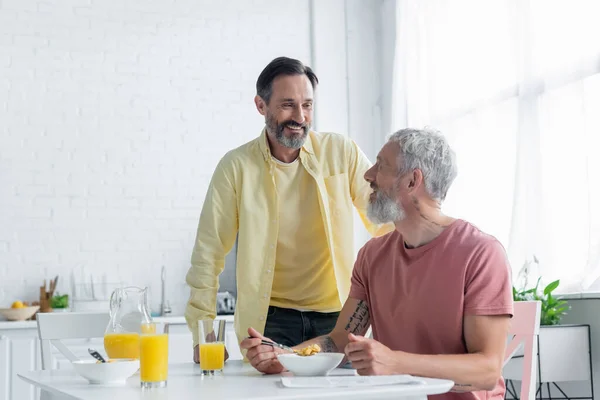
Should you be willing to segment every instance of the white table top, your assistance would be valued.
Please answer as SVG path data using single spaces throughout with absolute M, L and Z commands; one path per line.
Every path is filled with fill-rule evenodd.
M 420 378 L 425 384 L 375 386 L 356 388 L 300 388 L 286 388 L 281 383 L 281 375 L 262 375 L 248 364 L 241 361 L 227 361 L 223 376 L 202 377 L 198 365 L 191 363 L 169 365 L 168 388 L 141 391 L 138 374 L 131 376 L 125 385 L 114 386 L 92 385 L 73 371 L 65 370 L 34 371 L 18 374 L 20 378 L 31 384 L 52 393 L 61 399 L 80 400 L 145 400 L 149 399 L 156 400 L 170 399 L 187 400 L 196 400 L 200 398 L 213 400 L 228 399 L 279 399 L 363 399 L 374 398 L 378 399 L 414 397 L 423 398 L 427 395 L 444 393 L 450 390 L 453 385 L 452 381 L 436 379 Z M 355 370 L 337 369 L 331 373 L 338 375 L 356 374 Z

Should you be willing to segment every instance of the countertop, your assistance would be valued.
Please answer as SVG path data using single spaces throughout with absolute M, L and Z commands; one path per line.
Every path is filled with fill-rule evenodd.
M 28 320 L 30 321 L 14 321 L 0 320 L 0 330 L 23 329 L 37 329 L 37 325 L 36 321 Z M 153 321 L 157 323 L 186 324 L 185 316 L 168 316 L 166 317 L 154 317 Z M 216 319 L 221 319 L 225 320 L 229 322 L 233 322 L 234 315 L 218 315 Z

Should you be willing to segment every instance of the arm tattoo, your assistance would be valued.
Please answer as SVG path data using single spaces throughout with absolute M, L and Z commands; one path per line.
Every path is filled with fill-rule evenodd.
M 321 339 L 320 344 L 323 352 L 331 353 L 335 353 L 339 352 L 339 351 L 335 343 L 332 338 L 328 335 L 321 337 Z
M 369 307 L 366 301 L 360 299 L 352 316 L 350 317 L 345 329 L 347 331 L 354 334 L 364 334 L 370 323 L 370 318 Z

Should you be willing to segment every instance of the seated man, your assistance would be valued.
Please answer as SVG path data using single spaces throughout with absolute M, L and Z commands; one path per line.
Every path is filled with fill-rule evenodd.
M 509 265 L 502 245 L 493 237 L 482 232 L 470 223 L 444 215 L 440 207 L 456 174 L 455 156 L 444 137 L 431 130 L 404 129 L 392 135 L 379 153 L 376 164 L 364 174 L 373 189 L 367 215 L 375 223 L 394 222 L 396 229 L 384 236 L 370 240 L 359 252 L 352 276 L 350 294 L 331 333 L 300 344 L 297 349 L 316 343 L 326 352 L 343 352 L 360 375 L 406 374 L 452 380 L 456 384 L 452 392 L 439 396 L 446 399 L 503 399 L 505 388 L 501 373 L 508 329 L 513 307 Z M 279 373 L 284 370 L 275 355 L 282 350 L 260 344 L 261 335 L 249 327 L 250 337 L 241 343 L 252 366 L 265 373 Z M 374 339 L 363 337 L 371 325 Z

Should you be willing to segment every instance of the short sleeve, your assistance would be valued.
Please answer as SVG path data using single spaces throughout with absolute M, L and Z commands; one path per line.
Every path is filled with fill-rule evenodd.
M 490 240 L 482 245 L 480 249 L 476 252 L 467 267 L 466 274 L 464 314 L 469 315 L 499 315 L 506 314 L 513 315 L 513 303 L 510 265 L 503 247 L 497 240 Z
M 351 280 L 351 286 L 350 290 L 349 297 L 361 300 L 367 301 L 368 295 L 368 291 L 367 287 L 368 282 L 367 277 L 368 268 L 365 261 L 365 252 L 366 246 L 361 248 L 358 254 L 353 270 Z

